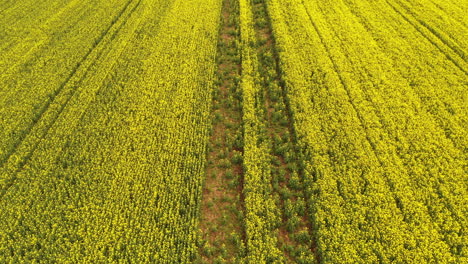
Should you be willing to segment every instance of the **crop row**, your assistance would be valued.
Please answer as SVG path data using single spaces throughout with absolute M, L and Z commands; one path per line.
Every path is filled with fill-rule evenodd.
M 340 1 L 332 5 L 326 1 L 293 1 L 269 0 L 268 7 L 280 56 L 282 69 L 299 145 L 304 157 L 305 175 L 310 217 L 314 222 L 319 254 L 323 263 L 374 262 L 394 262 L 417 263 L 434 261 L 443 263 L 460 262 L 465 256 L 463 242 L 466 238 L 463 229 L 466 224 L 466 209 L 462 207 L 467 185 L 463 180 L 467 154 L 463 151 L 467 133 L 463 128 L 463 111 L 460 94 L 464 73 L 437 47 L 387 4 L 380 1 Z M 422 80 L 422 76 L 428 76 L 431 70 L 445 73 L 453 79 L 449 81 L 441 75 L 429 75 L 439 86 L 428 87 Z M 430 110 L 440 99 L 455 107 L 452 117 L 437 103 L 441 113 Z M 424 65 L 420 61 L 426 59 L 422 51 L 434 57 Z M 417 37 L 417 42 L 411 43 L 400 35 Z M 403 70 L 407 64 L 414 76 L 407 76 Z M 407 49 L 409 53 L 402 53 L 400 49 Z
M 244 177 L 245 219 L 247 247 L 247 262 L 252 263 L 282 262 L 283 257 L 277 246 L 277 237 L 275 233 L 280 214 L 274 200 L 271 183 L 271 175 L 269 145 L 265 129 L 265 123 L 262 119 L 264 115 L 264 103 L 261 98 L 263 94 L 258 75 L 258 60 L 256 50 L 256 37 L 254 29 L 251 1 L 247 0 L 240 0 L 240 26 L 241 48 L 241 83 L 243 110 L 244 144 Z
M 30 24 L 38 23 L 38 27 L 25 32 L 10 32 L 19 39 L 10 43 L 2 52 L 1 67 L 4 71 L 0 78 L 1 87 L 0 106 L 0 113 L 2 125 L 0 137 L 0 164 L 4 163 L 15 151 L 18 146 L 59 93 L 68 93 L 75 88 L 74 84 L 80 82 L 85 73 L 106 46 L 120 26 L 131 12 L 132 8 L 139 1 L 117 1 L 114 3 L 102 2 L 95 5 L 85 2 L 80 5 L 72 5 L 56 17 L 52 15 L 46 19 L 42 18 L 41 11 L 33 12 L 30 19 L 16 19 L 16 23 L 12 23 L 11 28 L 26 30 Z M 24 11 L 22 7 L 16 12 L 11 12 L 21 18 Z M 10 23 L 2 23 L 3 27 L 8 31 Z M 112 14 L 106 11 L 113 5 Z M 50 11 L 45 8 L 43 12 L 47 15 Z M 39 10 L 44 7 L 39 3 Z M 7 39 L 15 39 L 13 36 Z M 54 21 L 59 18 L 59 22 Z
M 116 18 L 114 25 L 78 67 L 64 89 L 56 96 L 2 168 L 2 179 L 14 176 L 14 181 L 9 181 L 0 203 L 0 261 L 5 262 L 107 262 L 127 262 L 192 263 L 198 252 L 197 246 L 199 213 L 199 203 L 204 175 L 206 143 L 209 129 L 210 107 L 220 1 L 157 1 L 143 0 L 127 2 L 128 6 L 122 14 L 125 19 Z M 70 36 L 106 23 L 98 19 L 93 23 L 72 25 L 80 28 L 70 28 Z M 54 49 L 66 60 L 66 47 L 46 45 L 47 49 Z M 24 73 L 26 77 L 16 76 L 18 80 L 26 80 L 30 75 Z M 93 14 L 84 12 L 82 20 Z M 199 14 L 194 19 L 193 12 Z

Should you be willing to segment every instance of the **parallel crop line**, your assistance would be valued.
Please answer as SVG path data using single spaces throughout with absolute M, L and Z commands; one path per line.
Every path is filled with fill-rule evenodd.
M 388 0 L 385 0 L 390 7 L 397 13 L 408 23 L 413 26 L 416 30 L 439 50 L 443 54 L 457 67 L 466 74 L 468 74 L 467 66 L 465 65 L 466 61 L 464 54 L 459 53 L 450 46 L 447 42 L 440 38 L 439 34 L 435 34 L 435 32 L 424 23 L 421 23 L 421 21 L 414 17 L 412 18 L 419 22 L 420 26 L 415 22 L 411 21 L 411 19 L 397 8 L 397 7 Z M 445 46 L 455 53 L 455 56 L 448 53 L 442 46 Z M 435 36 L 436 39 L 443 43 L 442 44 L 438 44 L 431 35 Z M 430 32 L 429 34 L 425 33 L 423 29 Z M 458 56 L 461 60 L 457 59 Z
M 48 132 L 75 94 L 79 86 L 78 84 L 82 82 L 90 68 L 99 57 L 102 52 L 97 49 L 106 43 L 102 42 L 105 37 L 114 26 L 117 25 L 117 29 L 110 37 L 110 42 L 125 24 L 127 20 L 140 4 L 141 0 L 132 8 L 124 18 L 128 18 L 117 24 L 117 23 L 133 1 L 134 0 L 130 0 L 108 28 L 104 32 L 96 42 L 94 46 L 75 67 L 62 85 L 49 98 L 45 104 L 34 118 L 32 123 L 14 144 L 12 149 L 3 160 L 0 161 L 0 166 L 3 166 L 17 150 L 19 146 L 23 143 L 26 138 L 36 127 L 56 100 L 56 98 L 63 96 L 66 97 L 65 102 L 60 105 L 58 110 L 54 115 L 53 112 L 50 120 L 45 120 L 44 128 L 43 132 L 38 135 L 32 144 L 32 147 L 28 147 L 27 153 L 21 157 L 19 161 L 15 159 L 16 168 L 10 177 L 5 179 L 7 183 L 1 183 L 5 186 L 1 186 L 0 198 L 1 200 L 9 188 L 13 185 L 16 178 L 16 174 L 20 171 L 29 160 L 38 146 L 41 140 Z M 73 84 L 68 94 L 65 93 L 68 84 L 74 77 L 79 78 L 77 82 Z M 92 55 L 96 56 L 88 62 L 87 61 Z M 83 70 L 79 69 L 83 65 L 85 65 Z M 8 172 L 2 171 L 3 175 Z M 98 52 L 96 55 L 92 54 Z
M 328 57 L 332 63 L 333 69 L 338 77 L 342 86 L 343 86 L 349 99 L 348 101 L 352 107 L 358 118 L 360 122 L 360 126 L 362 127 L 365 132 L 367 141 L 372 148 L 375 156 L 378 157 L 375 145 L 373 144 L 368 132 L 364 124 L 364 119 L 358 108 L 352 99 L 349 86 L 346 83 L 340 73 L 340 71 L 336 62 L 331 55 L 332 54 L 327 44 L 326 44 L 322 34 L 318 28 L 311 15 L 308 9 L 305 5 L 303 0 L 302 3 L 306 12 L 307 12 L 309 19 L 315 31 L 319 37 L 323 47 L 325 48 Z
M 267 6 L 266 1 L 264 0 L 261 4 L 267 12 L 266 19 L 267 22 L 265 27 L 272 33 L 268 37 L 271 41 L 271 48 L 268 49 L 273 53 L 274 65 L 274 70 L 276 74 L 278 84 L 281 90 L 281 94 L 282 100 L 285 106 L 287 121 L 288 122 L 287 127 L 294 152 L 298 155 L 297 164 L 298 162 L 298 171 L 299 177 L 303 182 L 305 173 L 304 172 L 303 156 L 298 146 L 296 129 L 294 124 L 292 112 L 286 89 L 285 82 L 282 75 L 280 65 L 280 59 L 276 45 L 276 40 L 273 31 L 271 19 Z M 313 253 L 318 263 L 321 263 L 321 258 L 319 253 L 317 249 L 317 242 L 316 238 L 313 233 L 314 229 L 314 224 L 312 220 L 308 214 L 305 214 L 305 218 L 307 219 L 307 226 L 309 229 L 309 233 L 312 239 L 312 242 L 310 246 L 310 249 Z M 308 194 L 303 189 L 302 192 L 309 201 L 310 199 Z M 309 203 L 306 203 L 306 211 L 310 211 L 310 207 Z
M 27 128 L 25 133 L 22 133 L 20 137 L 9 152 L 4 159 L 0 160 L 0 168 L 4 164 L 15 151 L 20 144 L 42 117 L 47 110 L 54 101 L 57 96 L 61 93 L 70 81 L 76 74 L 81 72 L 79 68 L 80 68 L 91 55 L 98 47 L 98 46 L 104 37 L 110 30 L 115 23 L 113 22 L 102 35 L 101 35 L 93 46 L 77 64 L 66 79 L 54 93 L 50 95 L 45 104 L 39 111 L 33 119 L 33 123 Z M 82 67 L 87 67 L 79 78 L 80 82 L 84 78 L 85 74 L 92 64 L 90 64 Z M 122 12 L 118 16 L 118 17 L 113 21 L 117 21 L 128 6 L 133 0 L 130 0 L 127 4 Z M 74 85 L 75 91 L 78 85 Z
M 445 124 L 437 113 L 439 111 L 448 111 L 446 110 L 437 110 L 429 108 L 425 111 L 433 117 L 437 125 L 441 130 L 452 129 L 450 125 Z M 361 24 L 362 23 L 368 32 L 369 32 L 380 49 L 385 50 L 386 48 L 379 40 L 375 36 L 375 32 L 372 31 L 366 21 L 359 20 Z M 351 6 L 349 2 L 345 2 L 349 10 L 356 18 L 361 19 L 362 14 L 359 13 L 354 10 L 353 6 Z M 420 102 L 424 102 L 424 98 L 422 94 L 414 87 L 410 86 L 415 95 Z M 457 140 L 452 137 L 446 134 L 446 138 L 450 140 L 454 146 L 457 146 Z M 441 105 L 444 103 L 440 98 L 434 96 L 430 98 Z M 378 117 L 382 119 L 381 114 L 377 113 Z M 369 96 L 366 97 L 369 98 Z
M 442 7 L 438 1 L 430 0 L 429 0 L 431 3 L 443 12 L 448 16 L 450 16 L 452 15 L 446 8 Z M 465 21 L 456 19 L 454 20 L 458 22 L 466 28 L 468 28 L 468 26 Z M 462 10 L 457 10 L 458 12 L 463 13 L 463 11 Z M 456 8 L 458 9 L 458 7 Z
M 376 146 L 372 141 L 370 137 L 369 132 L 365 125 L 364 118 L 351 98 L 351 94 L 350 94 L 348 86 L 341 75 L 337 65 L 333 58 L 331 57 L 329 48 L 324 42 L 323 37 L 317 27 L 310 14 L 309 10 L 303 5 L 315 30 L 319 36 L 322 44 L 325 48 L 335 71 L 338 76 L 341 83 L 345 89 L 346 92 L 349 99 L 349 102 L 356 114 L 361 124 L 360 125 L 363 129 L 366 139 L 372 150 L 374 156 L 378 162 L 381 168 L 385 168 L 381 158 L 378 153 Z M 390 191 L 393 199 L 398 209 L 403 216 L 405 213 L 400 205 L 400 199 L 395 193 L 395 187 L 388 178 L 387 172 L 383 172 L 387 175 L 383 178 Z M 408 223 L 405 221 L 407 225 Z
M 375 144 L 371 141 L 368 130 L 364 124 L 362 115 L 357 109 L 357 108 L 351 98 L 348 85 L 344 81 L 338 70 L 337 65 L 330 55 L 330 51 L 324 42 L 321 34 L 313 21 L 308 9 L 305 7 L 310 20 L 314 27 L 321 40 L 321 42 L 325 48 L 334 66 L 336 72 L 339 77 L 340 81 L 345 89 L 347 94 L 350 99 L 349 101 L 356 113 L 361 123 L 361 126 L 365 132 L 367 141 L 368 141 L 378 162 L 381 168 L 385 168 L 384 164 L 376 148 Z M 395 187 L 391 180 L 387 177 L 383 177 L 391 193 L 392 197 L 395 202 L 396 206 L 403 215 L 408 215 L 403 209 L 401 205 L 401 198 L 395 192 Z M 443 201 L 446 203 L 448 209 L 456 216 L 457 214 L 447 201 Z M 381 113 L 380 115 L 379 112 L 375 112 L 379 119 L 379 124 L 382 119 Z M 367 95 L 366 101 L 367 100 L 371 103 L 373 107 L 377 107 L 374 105 Z M 406 220 L 404 222 L 409 225 L 411 229 L 413 229 L 412 225 Z M 401 154 L 397 153 L 398 159 L 402 159 Z M 427 204 L 424 202 L 424 206 L 430 211 Z M 443 234 L 438 230 L 437 231 L 443 238 Z M 428 214 L 427 216 L 433 219 L 432 215 Z M 401 169 L 407 172 L 406 167 Z M 384 174 L 388 176 L 388 172 L 385 171 Z M 448 243 L 444 239 L 443 242 Z M 452 145 L 454 143 L 451 141 Z
M 450 42 L 455 42 L 453 39 L 448 36 L 446 37 L 442 36 L 442 35 L 437 29 L 430 26 L 429 24 L 422 20 L 418 18 L 416 13 L 409 7 L 400 1 L 398 1 L 398 4 L 402 7 L 418 22 L 428 30 L 435 36 L 440 39 L 440 41 L 450 48 L 457 54 L 466 62 L 467 61 L 465 51 L 459 47 L 458 48 L 456 43 L 452 43 Z

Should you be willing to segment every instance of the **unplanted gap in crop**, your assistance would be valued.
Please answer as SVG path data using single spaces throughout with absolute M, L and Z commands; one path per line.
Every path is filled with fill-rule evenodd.
M 275 50 L 275 43 L 265 0 L 253 0 L 253 13 L 258 45 L 257 49 L 259 60 L 259 72 L 265 95 L 266 118 L 268 131 L 272 143 L 271 152 L 272 185 L 279 196 L 278 204 L 282 212 L 282 224 L 279 229 L 279 246 L 283 251 L 289 263 L 306 263 L 312 259 L 318 263 L 317 248 L 311 223 L 307 215 L 307 199 L 303 187 L 303 174 L 295 141 L 295 136 L 290 109 L 287 100 L 278 65 L 278 57 Z M 309 258 L 300 257 L 301 255 Z
M 243 169 L 242 165 L 243 155 L 243 140 L 241 120 L 242 116 L 239 86 L 240 58 L 236 44 L 239 35 L 238 28 L 238 5 L 237 0 L 224 0 L 221 13 L 218 44 L 216 81 L 213 91 L 212 120 L 213 125 L 208 147 L 206 177 L 202 196 L 200 229 L 201 233 L 201 242 L 199 246 L 200 257 L 197 263 L 233 263 L 245 255 L 245 235 L 243 223 Z

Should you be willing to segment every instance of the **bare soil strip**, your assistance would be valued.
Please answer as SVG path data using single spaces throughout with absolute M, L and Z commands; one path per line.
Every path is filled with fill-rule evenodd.
M 208 145 L 207 167 L 201 205 L 201 219 L 200 223 L 201 239 L 199 247 L 201 256 L 197 263 L 233 263 L 244 256 L 245 234 L 243 224 L 243 174 L 242 159 L 243 153 L 242 114 L 241 98 L 239 88 L 240 58 L 237 50 L 236 41 L 239 35 L 238 28 L 238 4 L 236 0 L 224 0 L 220 20 L 217 61 L 218 68 L 216 73 L 217 79 L 213 92 L 212 128 L 211 135 Z

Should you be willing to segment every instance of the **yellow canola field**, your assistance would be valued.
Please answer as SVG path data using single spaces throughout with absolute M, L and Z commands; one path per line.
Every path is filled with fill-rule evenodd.
M 467 0 L 51 0 L 0 0 L 0 263 L 224 263 L 223 259 L 241 263 L 468 263 L 468 39 Z M 209 163 L 217 190 L 203 190 Z M 222 219 L 208 223 L 200 230 L 200 219 Z M 224 239 L 222 243 L 203 241 L 203 237 Z M 234 225 L 221 226 L 223 221 L 239 221 Z M 214 164 L 209 155 L 221 160 L 224 164 Z M 230 132 L 242 127 L 242 136 Z M 225 122 L 215 130 L 215 122 Z M 215 106 L 224 108 L 215 114 Z
M 204 175 L 206 143 L 210 125 L 211 89 L 214 75 L 217 31 L 221 0 L 153 0 L 63 1 L 49 0 L 49 10 L 39 1 L 19 1 L 15 4 L 2 5 L 2 30 L 25 27 L 13 23 L 29 23 L 38 25 L 34 30 L 45 32 L 49 39 L 42 39 L 40 34 L 30 43 L 23 39 L 33 38 L 31 33 L 17 42 L 10 36 L 11 44 L 2 43 L 3 53 L 23 52 L 25 57 L 2 59 L 1 91 L 0 100 L 1 121 L 0 214 L 0 262 L 89 263 L 191 263 L 197 256 L 198 207 Z M 11 23 L 6 23 L 7 16 L 20 17 Z M 28 16 L 20 18 L 25 11 Z
M 290 102 L 300 146 L 303 151 L 309 202 L 312 207 L 309 213 L 313 219 L 320 258 L 323 263 L 463 263 L 467 261 L 466 235 L 467 221 L 467 137 L 467 90 L 466 35 L 466 20 L 460 12 L 467 9 L 466 2 L 444 1 L 402 1 L 393 0 L 377 1 L 353 0 L 330 1 L 323 0 L 269 0 L 268 5 Z M 439 14 L 433 20 L 431 13 Z

